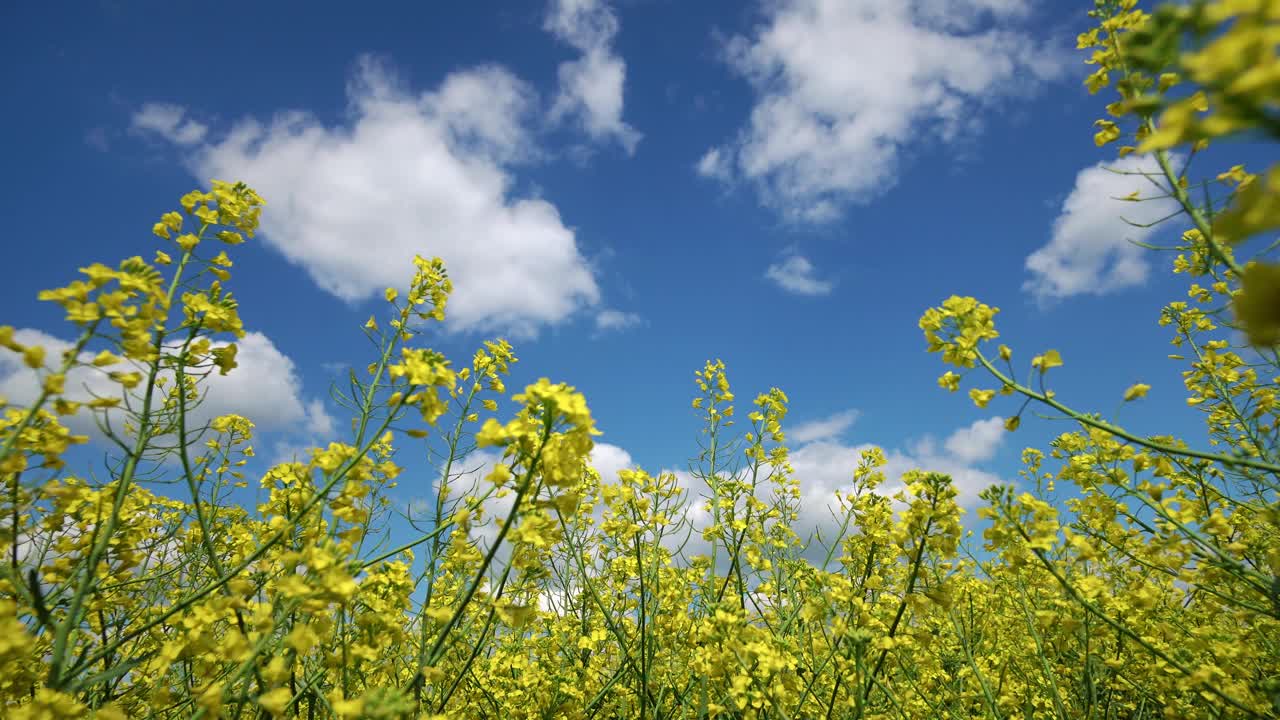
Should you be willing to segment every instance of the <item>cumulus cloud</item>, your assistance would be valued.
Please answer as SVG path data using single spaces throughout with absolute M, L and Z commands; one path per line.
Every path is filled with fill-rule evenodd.
M 786 291 L 795 294 L 814 296 L 829 294 L 834 288 L 835 282 L 816 277 L 814 265 L 806 258 L 798 255 L 793 255 L 778 263 L 770 264 L 764 276 Z
M 294 362 L 277 348 L 267 336 L 259 332 L 250 332 L 236 342 L 239 348 L 236 359 L 239 366 L 224 377 L 215 372 L 208 377 L 209 391 L 205 404 L 199 410 L 208 417 L 234 412 L 250 418 L 261 428 L 300 431 L 316 435 L 327 435 L 333 432 L 333 420 L 325 410 L 323 402 L 319 398 L 303 399 L 301 383 Z
M 632 457 L 625 449 L 616 445 L 598 442 L 594 446 L 589 457 L 589 464 L 598 471 L 603 482 L 616 482 L 618 478 L 618 471 L 626 469 L 631 469 L 635 467 Z
M 944 443 L 945 450 L 952 456 L 964 463 L 970 464 L 987 460 L 994 456 L 1007 431 L 1004 427 L 1004 417 L 993 417 L 985 420 L 979 420 L 968 426 L 957 430 L 950 435 Z
M 630 155 L 643 135 L 622 120 L 626 64 L 611 46 L 619 27 L 616 15 L 603 0 L 552 0 L 543 27 L 559 39 L 582 53 L 578 59 L 563 63 L 558 68 L 559 90 L 551 110 L 552 121 L 574 119 L 593 140 L 602 141 L 613 139 L 620 143 Z
M 214 370 L 200 383 L 205 399 L 188 415 L 190 427 L 197 427 L 222 414 L 240 414 L 253 421 L 258 429 L 298 434 L 327 435 L 333 431 L 333 421 L 319 398 L 306 398 L 293 361 L 279 350 L 266 335 L 251 331 L 238 341 L 237 368 L 224 376 Z M 121 386 L 107 378 L 106 371 L 131 371 L 133 366 L 123 364 L 104 368 L 77 367 L 68 374 L 65 384 L 67 400 L 86 402 L 94 397 L 121 397 Z M 19 405 L 30 404 L 39 395 L 38 373 L 22 364 L 21 356 L 4 351 L 0 356 L 0 394 Z M 44 346 L 48 358 L 57 358 L 73 347 L 72 343 L 35 329 L 18 329 L 13 336 L 19 344 Z M 74 431 L 96 436 L 97 430 L 86 410 L 68 419 L 67 423 Z M 107 415 L 114 430 L 119 433 L 124 429 L 118 412 Z M 93 359 L 94 353 L 84 351 L 79 359 L 86 364 Z
M 733 178 L 733 170 L 730 164 L 733 155 L 714 148 L 705 153 L 696 164 L 697 173 L 703 176 L 727 182 Z
M 1025 264 L 1030 275 L 1022 288 L 1043 302 L 1083 294 L 1101 295 L 1145 283 L 1149 270 L 1146 251 L 1131 241 L 1146 241 L 1159 227 L 1136 227 L 1126 222 L 1148 224 L 1176 212 L 1179 204 L 1172 198 L 1156 197 L 1138 202 L 1119 200 L 1137 190 L 1145 197 L 1162 194 L 1142 173 L 1159 175 L 1159 169 L 1151 156 L 1130 156 L 1113 162 L 1101 163 L 1078 172 L 1073 190 L 1063 202 L 1060 213 L 1054 221 L 1050 241 L 1027 257 Z
M 225 137 L 192 150 L 191 171 L 199 178 L 215 177 L 247 181 L 267 199 L 262 219 L 263 241 L 304 269 L 321 288 L 351 303 L 381 294 L 386 286 L 404 287 L 411 274 L 414 254 L 443 257 L 456 288 L 449 302 L 447 327 L 459 331 L 499 331 L 526 337 L 599 302 L 600 292 L 592 270 L 554 205 L 538 198 L 515 196 L 513 168 L 538 156 L 528 122 L 537 100 L 528 86 L 503 68 L 487 66 L 452 73 L 433 92 L 410 93 L 385 66 L 363 57 L 348 87 L 350 121 L 331 126 L 304 112 L 283 112 L 265 123 L 251 117 L 236 123 Z
M 191 146 L 200 143 L 205 137 L 208 130 L 207 126 L 188 117 L 185 108 L 176 105 L 161 103 L 146 103 L 132 117 L 131 126 L 135 131 L 156 134 L 169 141 L 182 146 Z
M 828 440 L 843 434 L 856 420 L 860 413 L 856 410 L 846 410 L 834 414 L 828 417 L 799 424 L 795 428 L 787 430 L 785 434 L 788 440 L 797 444 L 803 444 L 823 440 Z
M 951 476 L 960 507 L 971 508 L 977 504 L 979 493 L 988 486 L 1001 482 L 999 476 L 980 467 L 981 462 L 991 459 L 1004 437 L 991 434 L 987 430 L 992 424 L 1001 425 L 1002 417 L 979 421 L 955 431 L 941 447 L 930 435 L 919 438 L 898 449 L 885 449 L 886 465 L 881 469 L 887 480 L 877 491 L 889 496 L 904 488 L 902 477 L 908 471 L 919 469 L 944 473 Z M 791 454 L 791 463 L 800 482 L 802 496 L 798 533 L 805 538 L 808 531 L 820 531 L 823 539 L 829 541 L 838 527 L 833 514 L 839 510 L 834 495 L 836 490 L 847 491 L 852 487 L 851 478 L 863 451 L 870 448 L 870 444 L 848 444 L 828 439 L 798 446 Z
M 619 311 L 612 309 L 606 309 L 596 315 L 595 322 L 597 331 L 623 330 L 640 325 L 642 318 L 636 313 Z
M 1012 95 L 1025 94 L 1061 72 L 1072 59 L 1065 50 L 1047 50 L 1017 26 L 1028 14 L 1022 0 L 780 0 L 767 4 L 765 21 L 749 36 L 733 36 L 725 46 L 728 64 L 751 83 L 756 97 L 749 119 L 735 138 L 707 151 L 696 166 L 701 175 L 725 181 L 745 181 L 754 186 L 762 202 L 792 221 L 823 222 L 839 218 L 850 203 L 869 201 L 895 183 L 901 151 L 932 136 L 944 143 L 979 130 L 982 110 Z

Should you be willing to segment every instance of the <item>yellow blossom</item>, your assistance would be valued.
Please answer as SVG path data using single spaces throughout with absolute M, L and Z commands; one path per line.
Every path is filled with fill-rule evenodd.
M 970 389 L 969 396 L 978 408 L 985 408 L 992 398 L 996 394 L 994 390 L 988 390 Z
M 1125 402 L 1145 397 L 1150 388 L 1148 384 L 1138 383 L 1131 386 L 1125 390 L 1123 398 Z

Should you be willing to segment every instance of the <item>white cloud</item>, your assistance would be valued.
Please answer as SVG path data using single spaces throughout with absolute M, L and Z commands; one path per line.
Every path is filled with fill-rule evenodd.
M 1174 213 L 1179 205 L 1171 198 L 1156 198 L 1140 202 L 1116 200 L 1137 190 L 1146 197 L 1160 193 L 1150 181 L 1137 173 L 1143 172 L 1159 174 L 1159 168 L 1150 156 L 1130 156 L 1114 162 L 1103 163 L 1084 169 L 1077 175 L 1075 186 L 1063 203 L 1060 213 L 1054 222 L 1050 241 L 1026 258 L 1026 267 L 1032 276 L 1024 282 L 1023 289 L 1043 301 L 1083 294 L 1104 294 L 1144 283 L 1149 271 L 1146 251 L 1129 241 L 1146 241 L 1158 227 L 1135 227 L 1124 222 L 1149 223 Z
M 595 322 L 597 331 L 624 330 L 636 326 L 641 323 L 641 318 L 638 314 L 630 312 L 624 312 L 612 309 L 606 309 L 596 315 Z
M 745 179 L 754 185 L 762 201 L 793 221 L 822 222 L 839 218 L 850 203 L 868 201 L 895 184 L 901 151 L 934 135 L 945 142 L 976 131 L 981 123 L 979 110 L 1011 95 L 1025 94 L 1061 71 L 1072 58 L 1064 51 L 1048 51 L 1012 25 L 1026 16 L 1025 2 L 1010 0 L 778 0 L 767 4 L 767 19 L 751 37 L 734 36 L 725 47 L 729 64 L 752 84 L 757 96 L 748 121 L 736 138 L 706 153 L 698 164 L 700 174 L 725 180 Z M 988 17 L 994 26 L 975 32 L 975 28 Z
M 22 356 L 7 350 L 0 350 L 0 396 L 4 396 L 10 403 L 28 407 L 39 395 L 39 378 L 37 372 L 24 365 Z M 49 366 L 59 362 L 65 352 L 73 348 L 74 344 L 35 329 L 19 328 L 14 333 L 13 338 L 16 343 L 25 347 L 40 346 L 46 350 L 45 365 Z M 77 369 L 69 373 L 65 383 L 68 399 L 78 399 L 88 393 L 78 392 L 83 385 L 100 396 L 120 387 L 112 383 L 102 373 L 91 373 L 84 369 Z M 92 359 L 92 354 L 86 354 L 86 359 Z
M 186 146 L 196 145 L 204 139 L 208 130 L 207 126 L 186 116 L 185 109 L 176 105 L 161 103 L 147 103 L 133 115 L 131 123 L 133 130 L 155 133 L 175 144 Z
M 332 436 L 335 430 L 332 416 L 327 413 L 323 401 L 317 398 L 306 402 L 306 430 L 309 434 L 323 438 Z
M 312 450 L 318 447 L 316 443 L 288 441 L 279 441 L 273 444 L 269 457 L 269 466 L 295 462 L 307 463 L 310 459 Z
M 836 437 L 845 432 L 856 420 L 860 413 L 856 410 L 846 410 L 822 419 L 803 423 L 792 429 L 787 430 L 785 434 L 788 440 L 797 444 L 803 444 L 821 440 L 828 440 Z
M 887 480 L 877 491 L 890 496 L 904 487 L 901 478 L 907 471 L 919 469 L 949 474 L 957 491 L 957 502 L 963 507 L 973 507 L 978 501 L 978 494 L 987 487 L 1001 481 L 997 475 L 977 467 L 979 463 L 992 457 L 1002 438 L 981 438 L 987 443 L 976 456 L 974 450 L 979 445 L 963 446 L 951 440 L 959 436 L 980 436 L 983 431 L 973 429 L 989 421 L 980 421 L 953 434 L 941 450 L 933 438 L 926 436 L 908 444 L 904 449 L 885 449 L 886 465 L 881 469 Z M 835 490 L 847 491 L 852 487 L 851 478 L 863 451 L 872 446 L 868 444 L 851 445 L 830 440 L 820 440 L 797 447 L 792 451 L 790 461 L 801 484 L 801 511 L 798 532 L 805 538 L 808 530 L 819 529 L 828 540 L 836 527 L 832 514 L 839 509 L 834 497 Z
M 442 256 L 456 288 L 447 308 L 447 326 L 454 330 L 502 331 L 525 337 L 599 302 L 600 292 L 592 270 L 553 204 L 533 197 L 513 197 L 513 166 L 537 156 L 526 120 L 536 104 L 532 89 L 504 69 L 491 66 L 455 72 L 434 91 L 415 95 L 402 88 L 387 69 L 364 57 L 348 87 L 350 123 L 328 127 L 306 112 L 281 113 L 265 124 L 251 118 L 239 121 L 221 141 L 205 143 L 192 156 L 191 170 L 197 177 L 247 181 L 267 199 L 262 219 L 262 239 L 305 270 L 322 289 L 350 302 L 380 295 L 386 286 L 404 287 L 411 276 L 413 255 Z
M 333 420 L 325 410 L 323 402 L 318 399 L 303 400 L 301 383 L 294 362 L 277 348 L 267 336 L 259 332 L 250 332 L 238 341 L 237 367 L 225 376 L 212 372 L 207 379 L 209 390 L 205 403 L 198 409 L 199 416 L 211 418 L 226 413 L 237 413 L 249 418 L 260 428 L 277 430 L 302 429 L 311 434 L 326 435 L 333 432 Z
M 806 295 L 827 295 L 834 289 L 834 282 L 817 278 L 814 274 L 815 268 L 809 260 L 799 255 L 792 255 L 781 262 L 772 264 L 766 270 L 765 277 L 771 280 L 784 290 L 792 293 Z
M 626 450 L 616 445 L 596 442 L 589 456 L 589 464 L 599 472 L 602 482 L 607 483 L 618 482 L 618 471 L 635 467 L 632 457 Z
M 1031 3 L 1026 0 L 917 0 L 916 5 L 917 16 L 923 23 L 936 28 L 958 31 L 971 31 L 981 18 L 984 12 L 989 12 L 999 18 L 1024 19 L 1029 13 Z
M 945 450 L 960 461 L 966 463 L 973 463 L 987 460 L 994 456 L 1007 431 L 1004 427 L 1004 418 L 999 416 L 977 421 L 966 427 L 958 429 L 950 435 L 944 443 Z
M 205 393 L 203 401 L 189 412 L 189 427 L 196 428 L 221 414 L 236 413 L 251 419 L 258 429 L 296 433 L 302 431 L 316 435 L 326 435 L 332 432 L 333 422 L 320 399 L 304 399 L 301 383 L 292 360 L 277 349 L 268 337 L 258 332 L 250 332 L 238 341 L 237 367 L 224 377 L 215 369 L 201 382 L 200 389 Z M 94 396 L 121 397 L 121 386 L 108 378 L 105 371 L 113 370 L 130 371 L 132 366 L 123 364 L 100 369 L 79 366 L 67 374 L 64 398 L 85 403 Z M 0 351 L 0 393 L 16 404 L 28 405 L 38 397 L 38 375 L 23 364 L 20 355 Z M 45 346 L 48 364 L 56 361 L 73 344 L 35 329 L 18 329 L 13 336 L 22 345 Z M 68 419 L 67 424 L 77 432 L 96 435 L 97 431 L 87 410 Z M 120 413 L 108 413 L 113 430 L 123 432 Z M 80 357 L 81 362 L 90 363 L 95 353 L 85 351 Z
M 703 155 L 696 165 L 697 172 L 702 176 L 728 182 L 732 179 L 732 170 L 728 165 L 729 157 L 718 148 L 712 148 Z
M 584 131 L 595 141 L 616 139 L 630 155 L 643 135 L 622 120 L 626 64 L 611 48 L 612 41 L 619 29 L 616 16 L 603 0 L 552 0 L 544 25 L 545 29 L 583 54 L 580 58 L 561 64 L 558 69 L 560 88 L 551 110 L 551 119 L 557 121 L 571 117 L 577 119 Z

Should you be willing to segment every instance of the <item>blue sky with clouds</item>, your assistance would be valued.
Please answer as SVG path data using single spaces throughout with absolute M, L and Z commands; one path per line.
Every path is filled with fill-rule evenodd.
M 776 385 L 789 393 L 792 458 L 813 509 L 849 478 L 859 446 L 874 442 L 890 452 L 892 472 L 921 465 L 953 473 L 968 500 L 987 482 L 1015 480 L 1022 446 L 1041 446 L 1068 426 L 1027 416 L 1015 435 L 999 428 L 1014 400 L 1000 397 L 985 411 L 936 387 L 941 361 L 927 354 L 916 323 L 923 310 L 952 294 L 973 295 L 1002 309 L 997 324 L 1024 369 L 1031 355 L 1057 347 L 1067 364 L 1053 373 L 1060 397 L 1151 433 L 1197 433 L 1165 334 L 1155 323 L 1161 305 L 1186 293 L 1184 283 L 1167 275 L 1171 257 L 1137 249 L 1126 240 L 1168 241 L 1182 228 L 1132 229 L 1119 219 L 1152 220 L 1170 212 L 1169 204 L 1116 202 L 1144 181 L 1102 168 L 1141 169 L 1145 158 L 1115 162 L 1114 147 L 1094 148 L 1091 125 L 1111 96 L 1089 96 L 1075 36 L 1089 28 L 1088 3 L 1039 0 L 769 0 L 765 1 L 579 0 L 501 3 L 229 3 L 147 2 L 9 3 L 0 12 L 3 79 L 12 108 L 0 118 L 11 180 L 0 201 L 5 227 L 4 321 L 36 338 L 71 339 L 58 310 L 35 302 L 37 290 L 66 283 L 79 265 L 154 252 L 150 226 L 182 193 L 213 178 L 247 181 L 268 203 L 259 238 L 236 249 L 234 281 L 248 330 L 239 370 L 210 393 L 211 409 L 243 409 L 263 430 L 264 458 L 323 440 L 347 421 L 325 395 L 340 368 L 367 364 L 371 354 L 359 330 L 387 286 L 407 283 L 414 253 L 445 258 L 456 286 L 447 323 L 429 342 L 463 364 L 484 339 L 507 336 L 517 348 L 512 392 L 543 375 L 585 391 L 603 434 L 595 459 L 605 471 L 636 462 L 652 471 L 682 468 L 697 453 L 693 374 L 709 358 L 723 358 L 741 403 Z M 1239 147 L 1207 152 L 1201 170 L 1215 173 L 1239 160 Z M 0 360 L 0 390 L 20 398 L 24 372 Z M 1118 408 L 1122 390 L 1138 380 L 1154 386 L 1148 399 Z M 421 495 L 428 481 L 404 479 L 404 497 Z

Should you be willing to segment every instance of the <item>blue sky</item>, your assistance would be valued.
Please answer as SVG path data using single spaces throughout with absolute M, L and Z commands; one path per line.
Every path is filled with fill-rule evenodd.
M 969 500 L 986 482 L 1015 480 L 1021 448 L 1040 446 L 1068 425 L 1027 417 L 1015 435 L 998 429 L 1013 400 L 1000 397 L 985 411 L 936 387 L 945 366 L 925 352 L 918 316 L 951 294 L 973 295 L 1002 309 L 997 323 L 1024 371 L 1032 355 L 1057 347 L 1067 363 L 1052 374 L 1061 399 L 1149 432 L 1201 436 L 1157 317 L 1162 304 L 1185 295 L 1185 283 L 1167 275 L 1172 257 L 1133 249 L 1125 238 L 1168 242 L 1183 226 L 1138 231 L 1119 220 L 1160 218 L 1168 201 L 1134 205 L 1108 199 L 1143 187 L 1141 180 L 1107 173 L 1115 149 L 1094 147 L 1092 124 L 1112 95 L 1089 96 L 1075 36 L 1089 28 L 1088 3 L 1011 0 L 771 0 L 765 2 L 553 0 L 520 2 L 338 4 L 141 2 L 9 3 L 0 12 L 3 81 L 11 99 L 0 138 L 12 177 L 0 204 L 6 222 L 4 324 L 67 340 L 59 309 L 35 302 L 37 290 L 66 283 L 81 265 L 155 251 L 149 227 L 182 193 L 213 178 L 248 181 L 268 200 L 261 236 L 236 250 L 233 288 L 242 301 L 250 361 L 212 403 L 242 410 L 259 424 L 264 459 L 322 440 L 347 420 L 325 396 L 338 368 L 370 361 L 359 327 L 381 304 L 382 287 L 408 282 L 413 253 L 444 256 L 456 285 L 447 325 L 427 342 L 464 364 L 484 338 L 508 337 L 517 349 L 511 391 L 544 375 L 584 391 L 602 430 L 599 466 L 680 469 L 697 453 L 693 374 L 708 359 L 723 358 L 741 404 L 774 385 L 789 393 L 793 459 L 813 508 L 849 478 L 858 446 L 874 442 L 891 453 L 893 472 L 917 465 L 953 472 Z M 1198 167 L 1215 174 L 1257 149 L 1238 145 L 1209 151 Z M 19 398 L 25 373 L 0 361 L 0 390 Z M 1122 390 L 1138 380 L 1154 386 L 1148 398 L 1117 411 Z M 428 479 L 404 479 L 403 498 L 423 496 Z

